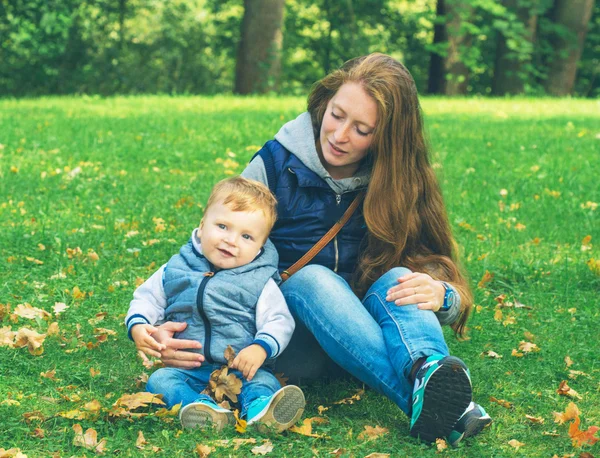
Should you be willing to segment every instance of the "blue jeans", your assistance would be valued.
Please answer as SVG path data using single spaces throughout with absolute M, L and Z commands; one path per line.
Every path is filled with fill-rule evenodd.
M 203 399 L 207 400 L 212 399 L 207 394 L 200 394 L 207 386 L 212 371 L 222 368 L 222 364 L 204 364 L 200 367 L 195 369 L 181 369 L 168 367 L 159 369 L 150 376 L 146 388 L 148 392 L 163 395 L 163 400 L 169 409 L 182 402 L 182 407 L 186 405 Z M 262 396 L 271 396 L 281 388 L 279 381 L 269 370 L 259 369 L 251 381 L 247 381 L 239 371 L 235 370 L 228 371 L 242 380 L 242 387 L 241 392 L 238 396 L 238 401 L 242 408 L 241 415 L 245 416 L 248 406 L 256 399 Z
M 396 403 L 406 414 L 410 416 L 413 386 L 410 380 L 410 372 L 413 365 L 418 359 L 435 354 L 449 355 L 449 351 L 444 339 L 441 327 L 433 311 L 419 310 L 416 305 L 398 306 L 385 300 L 389 288 L 398 284 L 396 279 L 410 272 L 407 268 L 394 268 L 377 280 L 371 287 L 361 302 L 344 279 L 329 269 L 319 265 L 309 265 L 299 271 L 283 284 L 281 288 L 300 331 L 305 327 L 313 335 L 320 346 L 333 361 L 357 378 Z M 301 343 L 292 339 L 290 350 L 286 350 L 281 358 L 289 351 L 295 354 L 300 354 L 294 346 Z M 310 362 L 314 355 L 305 350 L 303 357 Z M 307 364 L 297 360 L 296 365 Z M 283 369 L 280 364 L 276 371 Z

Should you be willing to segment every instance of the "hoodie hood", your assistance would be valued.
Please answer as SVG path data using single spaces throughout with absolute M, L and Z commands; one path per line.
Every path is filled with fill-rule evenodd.
M 284 147 L 293 154 L 308 168 L 314 172 L 326 182 L 336 194 L 341 194 L 363 188 L 368 185 L 370 174 L 370 170 L 362 165 L 353 177 L 336 180 L 331 177 L 320 161 L 316 147 L 310 113 L 304 112 L 295 119 L 286 123 L 275 136 L 275 139 Z

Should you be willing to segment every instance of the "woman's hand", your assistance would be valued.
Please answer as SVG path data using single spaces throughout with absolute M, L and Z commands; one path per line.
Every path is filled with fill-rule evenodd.
M 199 367 L 204 360 L 204 356 L 200 354 L 184 350 L 203 348 L 201 344 L 195 340 L 177 339 L 173 338 L 174 333 L 183 331 L 187 327 L 187 323 L 183 322 L 168 322 L 156 327 L 156 331 L 152 333 L 152 337 L 165 348 L 160 353 L 160 359 L 166 366 L 189 369 Z
M 445 289 L 441 282 L 435 280 L 425 273 L 414 272 L 398 278 L 399 285 L 393 287 L 388 290 L 386 300 L 400 306 L 412 304 L 417 304 L 418 309 L 437 311 L 442 307 L 445 293 Z

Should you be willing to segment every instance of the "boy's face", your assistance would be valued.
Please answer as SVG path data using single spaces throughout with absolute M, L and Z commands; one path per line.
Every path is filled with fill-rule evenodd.
M 268 233 L 266 219 L 262 211 L 239 211 L 235 212 L 221 202 L 216 202 L 210 206 L 205 214 L 198 232 L 202 248 L 203 255 L 218 269 L 229 269 L 241 266 L 249 263 L 257 256 L 266 240 Z

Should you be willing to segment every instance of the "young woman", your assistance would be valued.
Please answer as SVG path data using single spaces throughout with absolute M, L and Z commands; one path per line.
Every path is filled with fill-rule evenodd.
M 455 446 L 462 438 L 476 434 L 492 420 L 479 405 L 472 403 L 470 375 L 462 360 L 450 355 L 440 325 L 450 323 L 456 332 L 462 333 L 472 305 L 471 292 L 458 266 L 451 231 L 439 186 L 429 162 L 416 86 L 407 68 L 392 58 L 381 53 L 353 59 L 315 84 L 308 98 L 308 111 L 283 126 L 272 141 L 267 142 L 243 172 L 243 176 L 267 183 L 278 199 L 278 219 L 270 236 L 280 255 L 280 271 L 285 270 L 307 252 L 340 218 L 357 195 L 364 192 L 364 202 L 337 235 L 314 259 L 280 286 L 298 325 L 283 362 L 285 374 L 292 375 L 291 367 L 300 368 L 304 375 L 312 368 L 324 369 L 328 364 L 308 348 L 315 343 L 338 365 L 394 402 L 411 418 L 410 433 L 430 442 L 442 436 Z M 164 363 L 182 366 L 199 362 L 173 350 L 186 344 L 166 339 L 168 349 L 163 354 Z M 173 331 L 180 325 L 169 323 L 163 328 Z

